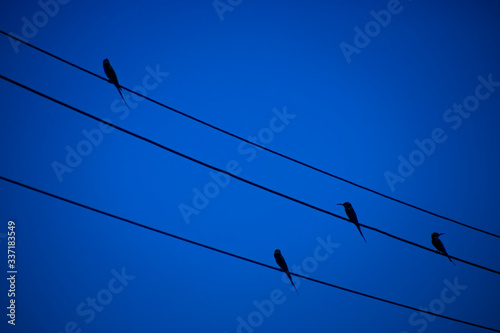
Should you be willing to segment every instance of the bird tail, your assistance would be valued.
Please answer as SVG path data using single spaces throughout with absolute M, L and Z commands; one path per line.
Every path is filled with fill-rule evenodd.
M 291 282 L 291 283 L 294 287 L 297 294 L 298 295 L 299 295 L 298 291 L 293 281 L 290 273 L 288 272 L 286 272 L 287 275 Z
M 455 267 L 456 265 L 452 260 L 449 255 L 448 258 L 450 261 L 451 262 L 452 262 Z
M 130 109 L 130 108 L 123 96 L 122 91 L 120 86 L 117 86 L 117 88 L 122 99 L 127 107 Z
M 366 243 L 367 243 L 366 239 L 362 233 L 363 232 L 360 232 L 362 237 L 363 237 L 363 238 L 365 242 Z
M 365 242 L 366 243 L 367 243 L 366 239 L 363 234 L 359 225 L 356 225 L 359 231 Z

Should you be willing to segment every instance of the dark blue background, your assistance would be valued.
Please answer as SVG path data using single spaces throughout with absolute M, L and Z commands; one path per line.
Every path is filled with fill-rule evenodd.
M 227 6 L 218 13 L 212 1 L 46 1 L 16 1 L 2 6 L 0 28 L 103 76 L 102 60 L 109 57 L 122 85 L 244 137 L 256 137 L 268 147 L 381 192 L 500 235 L 498 220 L 500 87 L 494 89 L 467 118 L 451 118 L 453 105 L 472 101 L 481 76 L 499 82 L 499 7 L 496 1 L 373 1 L 219 1 Z M 454 267 L 445 257 L 415 248 L 364 228 L 366 245 L 354 226 L 232 179 L 220 178 L 217 186 L 210 170 L 117 131 L 101 134 L 99 123 L 1 80 L 2 108 L 0 122 L 0 175 L 169 232 L 275 266 L 273 251 L 280 248 L 291 270 L 342 286 L 480 324 L 500 328 L 498 313 L 499 276 L 459 263 Z M 16 220 L 17 280 L 15 329 L 6 323 L 7 281 L 0 283 L 2 332 L 158 332 L 478 332 L 482 330 L 441 319 L 429 318 L 407 310 L 295 278 L 300 295 L 295 294 L 283 274 L 172 239 L 0 181 L 0 253 L 6 253 L 7 221 Z M 177 150 L 221 168 L 236 160 L 240 176 L 344 216 L 340 202 L 351 201 L 361 222 L 429 247 L 431 232 L 446 232 L 442 239 L 450 254 L 499 270 L 500 240 L 402 206 L 249 146 L 146 101 L 129 99 L 131 107 L 128 113 L 113 86 L 2 36 L 0 73 L 47 94 Z M 386 179 L 388 172 L 397 175 L 400 159 L 410 160 L 419 165 L 402 173 L 392 189 Z M 434 130 L 441 129 L 447 140 L 433 145 L 429 142 Z M 88 154 L 67 166 L 68 149 Z M 453 294 L 444 280 L 468 287 Z M 53 167 L 58 163 L 69 168 L 58 177 Z M 341 48 L 357 46 L 356 52 L 346 57 Z M 415 139 L 426 143 L 427 155 L 419 151 Z M 195 198 L 197 191 L 208 191 L 209 198 Z M 2 277 L 6 271 L 6 254 L 1 257 Z M 94 144 L 89 144 L 84 133 L 93 133 Z M 276 117 L 286 111 L 291 116 L 284 121 Z M 189 206 L 193 215 L 180 213 Z M 375 14 L 384 25 L 373 23 Z M 95 310 L 88 303 L 97 298 Z M 154 80 L 150 71 L 161 73 Z

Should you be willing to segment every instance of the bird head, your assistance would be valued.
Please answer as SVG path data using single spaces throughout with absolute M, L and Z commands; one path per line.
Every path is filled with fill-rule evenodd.
M 108 59 L 106 58 L 105 60 L 104 58 L 103 65 L 105 64 L 109 64 L 110 63 Z
M 281 254 L 281 251 L 278 249 L 276 249 L 275 252 L 275 254 Z
M 433 232 L 431 236 L 432 239 L 436 239 L 439 238 L 440 235 L 444 235 L 444 233 L 441 233 Z
M 352 206 L 350 202 L 343 202 L 345 203 L 340 203 L 336 205 L 340 205 L 344 206 L 344 208 L 348 209 L 352 208 Z

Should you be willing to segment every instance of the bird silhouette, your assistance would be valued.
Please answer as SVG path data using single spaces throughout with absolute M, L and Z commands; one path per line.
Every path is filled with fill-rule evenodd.
M 103 67 L 106 75 L 108 79 L 117 89 L 121 97 L 127 106 L 128 108 L 128 105 L 123 96 L 121 89 L 116 73 L 110 63 L 108 59 L 106 57 L 103 62 Z
M 274 255 L 276 262 L 279 266 L 286 274 L 290 280 L 295 289 L 296 293 L 298 294 L 297 288 L 296 287 L 293 281 L 287 265 L 286 262 L 279 249 L 276 249 L 274 253 Z
M 442 242 L 439 238 L 440 235 L 444 235 L 444 233 L 441 233 L 433 232 L 431 236 L 432 242 L 432 243 L 437 250 L 444 255 L 447 256 L 451 263 L 452 262 L 455 266 L 455 264 L 450 257 L 447 252 Z
M 365 242 L 367 242 L 361 230 L 361 228 L 357 218 L 357 216 L 350 202 L 346 202 L 344 203 L 340 203 L 336 205 L 340 205 L 344 206 L 346 214 L 351 222 L 354 223 L 359 231 Z

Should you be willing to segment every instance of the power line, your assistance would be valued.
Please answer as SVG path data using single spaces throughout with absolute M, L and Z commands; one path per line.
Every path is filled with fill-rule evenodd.
M 351 222 L 349 219 L 326 210 L 277 191 L 235 175 L 227 171 L 204 162 L 168 147 L 161 144 L 155 141 L 142 136 L 123 128 L 109 122 L 56 99 L 4 76 L 0 74 L 0 78 L 40 96 L 97 121 L 101 122 L 120 131 L 158 147 L 198 164 L 229 176 L 255 187 L 302 205 L 315 210 L 346 221 Z M 429 248 L 373 227 L 362 224 L 360 224 L 361 226 L 400 241 L 420 248 L 434 253 L 438 252 Z M 496 274 L 500 274 L 500 271 L 489 268 L 452 256 L 449 257 L 464 263 Z
M 211 124 L 155 100 L 140 93 L 120 85 L 120 87 L 129 92 L 160 106 L 220 132 L 276 155 L 305 167 L 316 171 L 328 176 L 344 182 L 388 199 L 399 203 L 420 211 L 448 221 L 476 231 L 495 237 L 500 238 L 500 235 L 472 226 L 433 212 L 382 193 L 359 184 L 316 167 L 263 146 Z M 98 78 L 107 82 L 109 82 L 107 79 L 86 69 L 31 44 L 10 34 L 0 30 L 0 32 L 6 36 L 14 39 L 38 51 Z
M 96 208 L 71 200 L 22 183 L 2 176 L 0 176 L 0 179 L 16 185 L 39 193 L 80 207 L 133 225 L 155 232 L 159 233 L 172 238 L 200 247 L 245 261 L 270 269 L 282 272 L 279 268 L 242 256 L 207 245 L 173 234 L 149 226 Z M 343 287 L 316 279 L 291 272 L 292 275 L 320 284 L 372 299 L 400 307 L 436 316 L 441 318 L 476 327 L 496 332 L 500 332 L 500 330 L 458 319 L 446 316 L 414 307 L 361 292 Z

